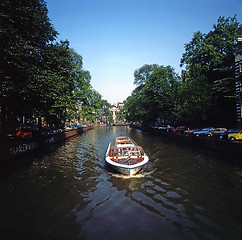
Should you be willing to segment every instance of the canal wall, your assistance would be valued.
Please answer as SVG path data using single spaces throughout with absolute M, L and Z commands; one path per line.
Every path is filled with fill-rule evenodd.
M 0 162 L 4 162 L 5 161 L 10 160 L 23 155 L 36 149 L 38 149 L 56 142 L 69 138 L 78 134 L 80 134 L 93 128 L 92 126 L 90 127 L 85 127 L 73 129 L 65 132 L 50 134 L 46 136 L 33 137 L 29 139 L 9 139 L 1 140 L 0 145 Z
M 242 161 L 242 142 L 238 141 L 222 140 L 214 138 L 202 137 L 196 137 L 196 136 L 177 133 L 168 132 L 163 130 L 155 129 L 148 129 L 148 132 L 149 131 L 156 134 L 173 140 L 177 142 L 186 143 L 189 145 L 195 146 L 211 150 L 218 152 L 227 154 L 239 157 Z

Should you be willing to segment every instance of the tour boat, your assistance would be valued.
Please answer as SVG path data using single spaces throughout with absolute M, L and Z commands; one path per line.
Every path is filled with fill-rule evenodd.
M 130 137 L 123 136 L 121 136 L 113 139 L 110 143 L 107 150 L 106 155 L 106 162 L 111 165 L 114 169 L 123 174 L 131 176 L 135 174 L 140 171 L 143 166 L 147 163 L 149 159 L 147 155 L 145 153 L 142 147 L 138 146 Z

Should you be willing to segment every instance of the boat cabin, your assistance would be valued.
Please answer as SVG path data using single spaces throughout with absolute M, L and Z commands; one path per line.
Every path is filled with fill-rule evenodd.
M 117 137 L 113 140 L 112 145 L 112 146 L 116 146 L 118 147 L 125 146 L 129 145 L 132 146 L 137 145 L 132 141 L 134 140 L 132 140 L 128 137 Z
M 106 161 L 110 164 L 118 171 L 121 173 L 128 175 L 132 175 L 136 173 L 148 162 L 148 158 L 143 149 L 143 148 L 136 144 L 131 138 L 125 136 L 121 136 L 113 139 L 113 140 L 109 145 L 106 154 Z
M 142 148 L 138 146 L 133 146 L 135 147 L 113 147 L 110 149 L 109 156 L 112 157 L 129 157 L 127 156 L 133 157 L 131 156 L 136 157 L 134 156 L 139 157 L 140 157 L 144 155 L 144 152 Z
M 111 144 L 111 145 L 108 156 L 112 159 L 110 160 L 117 162 L 130 165 L 143 161 L 144 157 L 144 149 L 143 151 L 142 147 L 138 146 L 137 145 L 134 141 L 127 137 L 119 137 L 115 138 Z

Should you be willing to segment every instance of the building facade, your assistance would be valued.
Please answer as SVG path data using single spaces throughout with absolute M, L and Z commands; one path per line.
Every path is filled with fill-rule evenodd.
M 110 109 L 110 111 L 113 117 L 113 123 L 117 123 L 117 113 L 124 107 L 124 103 L 120 103 L 120 101 L 117 105 L 116 107 L 116 105 L 112 105 Z
M 235 76 L 236 94 L 236 116 L 237 128 L 241 128 L 242 126 L 242 38 L 238 38 L 238 42 L 236 47 L 235 56 Z

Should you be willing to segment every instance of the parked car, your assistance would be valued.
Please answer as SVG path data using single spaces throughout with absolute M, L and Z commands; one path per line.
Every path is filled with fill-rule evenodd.
M 52 129 L 49 131 L 49 135 L 55 135 L 59 133 L 59 130 L 57 129 Z
M 15 139 L 16 137 L 16 130 L 9 130 L 6 135 L 8 139 Z
M 160 130 L 165 131 L 170 131 L 175 128 L 169 125 L 165 125 L 167 126 L 162 126 L 156 127 Z
M 84 123 L 79 125 L 82 127 L 88 127 L 88 125 Z
M 166 130 L 168 128 L 165 126 L 157 126 L 156 129 L 162 130 Z
M 242 130 L 241 130 L 237 133 L 232 133 L 228 134 L 228 139 L 233 141 L 234 140 L 242 140 Z
M 216 135 L 217 134 L 226 132 L 228 130 L 225 128 L 215 128 L 215 129 L 206 133 L 207 138 L 208 137 L 212 137 Z
M 189 129 L 189 128 L 183 132 L 185 133 L 183 134 L 191 135 L 195 132 L 197 132 L 201 130 L 199 128 L 193 129 Z
M 222 140 L 223 139 L 228 139 L 228 135 L 231 133 L 239 133 L 240 131 L 240 129 L 230 129 L 225 132 L 218 133 L 215 135 L 213 136 L 216 138 L 218 138 Z
M 23 126 L 24 127 L 20 127 L 17 132 L 16 135 L 17 138 L 31 138 L 32 136 L 32 131 L 31 127 Z
M 169 125 L 166 126 L 166 131 L 169 131 L 167 132 L 171 131 L 173 131 L 171 130 L 175 128 L 174 127 Z
M 214 130 L 214 128 L 212 127 L 208 127 L 210 128 L 204 128 L 200 131 L 195 131 L 194 130 L 193 135 L 198 136 L 206 136 L 207 133 Z
M 182 133 L 186 130 L 189 129 L 185 126 L 179 126 L 177 127 L 172 129 L 171 131 L 174 132 L 178 133 Z

